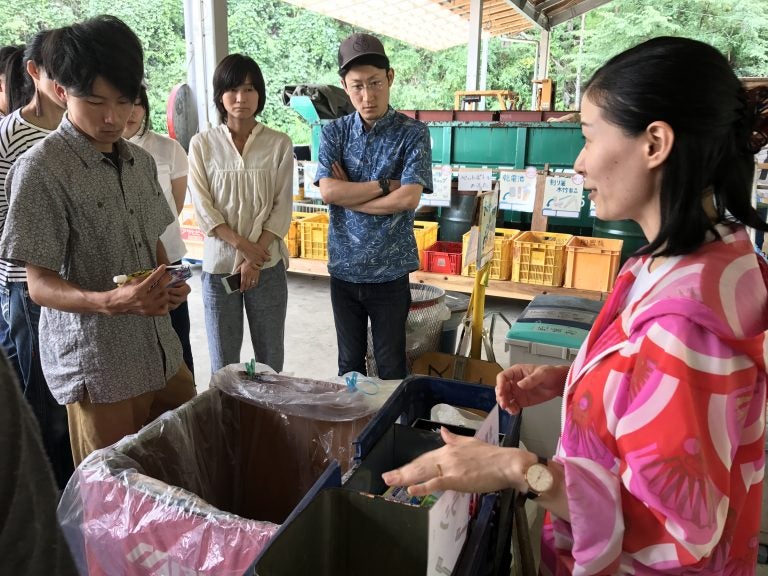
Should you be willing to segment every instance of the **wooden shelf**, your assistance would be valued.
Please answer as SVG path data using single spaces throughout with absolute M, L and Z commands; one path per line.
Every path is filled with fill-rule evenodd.
M 490 280 L 485 295 L 522 300 L 532 300 L 535 296 L 544 294 L 570 296 L 599 300 L 605 300 L 609 293 L 559 287 L 553 287 L 519 283 L 497 280 Z M 474 287 L 475 279 L 470 277 L 440 274 L 421 271 L 417 271 L 410 274 L 410 282 L 431 284 L 447 290 L 471 293 Z M 297 258 L 291 258 L 289 272 L 293 272 L 321 277 L 328 277 L 327 265 L 326 261 Z

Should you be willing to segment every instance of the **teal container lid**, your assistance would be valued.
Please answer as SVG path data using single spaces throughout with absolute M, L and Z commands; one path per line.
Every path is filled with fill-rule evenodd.
M 510 341 L 516 340 L 576 349 L 581 346 L 593 324 L 604 302 L 587 299 L 567 296 L 558 296 L 542 295 L 534 298 L 517 319 L 508 331 L 506 339 Z

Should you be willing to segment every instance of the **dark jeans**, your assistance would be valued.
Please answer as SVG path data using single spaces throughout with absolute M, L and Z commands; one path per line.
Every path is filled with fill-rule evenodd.
M 361 284 L 347 282 L 331 277 L 330 285 L 331 299 L 337 336 L 339 376 L 351 371 L 366 374 L 367 328 L 370 319 L 374 353 L 378 374 L 381 379 L 401 379 L 407 375 L 406 352 L 406 325 L 411 299 L 408 274 L 396 280 L 383 283 Z
M 70 444 L 66 408 L 55 401 L 46 382 L 41 366 L 39 350 L 38 329 L 40 314 L 40 307 L 30 299 L 26 282 L 10 282 L 7 287 L 0 287 L 0 304 L 6 321 L 10 329 L 10 336 L 16 348 L 24 395 L 31 406 L 40 426 L 44 447 L 52 466 L 57 485 L 61 490 L 65 487 L 74 469 Z
M 762 251 L 768 251 L 768 249 L 764 248 L 764 232 L 760 230 L 755 230 L 755 243 L 758 248 Z M 762 219 L 765 220 L 768 213 L 768 207 L 764 206 L 760 206 L 757 210 Z
M 0 345 L 16 376 L 22 391 L 24 390 L 23 382 L 23 378 L 19 364 L 16 347 L 10 335 L 10 327 L 6 319 L 9 315 L 8 307 L 10 304 L 10 299 L 8 295 L 8 288 L 4 286 L 0 286 L 0 305 L 2 308 L 0 315 Z
M 170 317 L 174 330 L 178 336 L 181 343 L 183 354 L 183 359 L 194 378 L 194 368 L 191 344 L 190 341 L 190 322 L 188 302 L 184 301 L 180 306 L 170 312 Z M 183 263 L 179 261 L 173 264 L 175 265 Z

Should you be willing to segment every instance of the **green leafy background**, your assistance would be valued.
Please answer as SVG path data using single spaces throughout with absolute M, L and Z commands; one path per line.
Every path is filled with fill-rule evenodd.
M 551 39 L 550 77 L 555 81 L 557 109 L 577 109 L 577 77 L 580 69 L 582 81 L 611 56 L 643 40 L 660 35 L 681 35 L 708 41 L 726 54 L 738 76 L 768 76 L 768 0 L 614 0 L 588 13 L 583 20 L 579 17 L 553 28 Z M 303 83 L 338 83 L 335 55 L 339 42 L 356 29 L 346 24 L 294 6 L 280 0 L 228 0 L 229 52 L 243 52 L 254 58 L 263 69 L 269 95 L 262 118 L 267 125 L 288 133 L 296 143 L 309 143 L 309 129 L 297 113 L 284 105 L 280 96 L 284 85 Z M 179 0 L 71 0 L 67 1 L 11 0 L 0 13 L 0 44 L 24 42 L 40 29 L 64 25 L 101 13 L 115 14 L 129 24 L 144 43 L 153 125 L 160 132 L 166 129 L 165 110 L 168 93 L 175 84 L 185 81 L 187 72 L 182 4 Z M 382 38 L 396 74 L 396 84 L 392 94 L 392 105 L 402 109 L 451 109 L 454 91 L 465 88 L 466 46 L 435 52 L 419 49 L 389 38 Z M 531 44 L 509 43 L 494 37 L 489 43 L 487 88 L 492 89 L 512 89 L 521 95 L 521 108 L 530 108 L 535 49 Z M 519 37 L 536 40 L 539 35 L 531 30 Z

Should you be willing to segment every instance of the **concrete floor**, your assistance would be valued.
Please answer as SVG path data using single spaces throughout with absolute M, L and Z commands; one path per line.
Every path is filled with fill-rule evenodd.
M 329 278 L 317 277 L 288 272 L 288 305 L 285 335 L 285 354 L 284 373 L 321 380 L 333 377 L 337 374 L 337 353 L 335 333 L 329 293 Z M 210 360 L 208 352 L 200 281 L 201 269 L 199 265 L 193 265 L 193 277 L 189 282 L 192 289 L 189 300 L 191 327 L 191 338 L 198 391 L 207 389 L 210 378 Z M 487 297 L 486 302 L 486 313 L 498 312 L 503 314 L 509 321 L 513 321 L 528 302 L 501 298 Z M 503 321 L 497 320 L 494 332 L 494 347 L 497 362 L 505 368 L 508 364 L 508 354 L 503 350 L 507 327 Z M 253 358 L 253 350 L 246 325 L 240 360 L 244 362 Z M 486 325 L 491 326 L 488 318 Z

